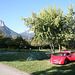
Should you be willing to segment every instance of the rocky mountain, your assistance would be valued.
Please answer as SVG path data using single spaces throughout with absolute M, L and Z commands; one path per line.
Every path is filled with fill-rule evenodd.
M 20 34 L 24 39 L 24 37 L 28 38 L 32 38 L 34 35 L 34 31 L 26 30 L 20 33 Z
M 15 32 L 6 26 L 2 20 L 0 20 L 0 29 L 4 34 L 4 35 L 8 36 L 12 38 L 16 38 L 18 36 L 22 36 L 24 38 L 32 38 L 34 36 L 34 32 L 32 31 L 26 30 L 22 32 L 19 34 Z
M 1 19 L 0 22 L 0 29 L 4 34 L 4 35 L 8 36 L 12 38 L 17 38 L 15 37 L 19 36 L 21 35 L 17 33 L 7 27 Z

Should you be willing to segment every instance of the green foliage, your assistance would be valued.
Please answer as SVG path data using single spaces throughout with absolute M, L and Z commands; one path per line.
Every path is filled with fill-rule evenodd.
M 65 32 L 65 36 L 66 38 L 64 39 L 68 40 L 69 39 L 70 41 L 71 37 L 72 39 L 75 34 L 75 30 L 74 32 L 75 26 L 75 10 L 74 12 L 73 7 L 70 3 L 70 7 L 68 7 L 69 12 L 68 13 L 66 17 L 65 15 L 66 21 L 65 20 L 66 23 L 65 30 L 66 28 Z
M 10 48 L 25 48 L 23 47 L 27 48 L 31 46 L 30 45 L 29 42 L 22 38 L 23 37 L 18 37 L 14 39 L 11 38 L 4 35 L 5 34 L 0 34 L 0 48 L 7 48 L 5 49 Z
M 49 41 L 50 46 L 54 49 L 52 50 L 55 51 L 54 46 L 55 48 L 55 46 L 56 41 L 59 45 L 59 49 L 61 45 L 64 40 L 70 40 L 70 39 L 75 37 L 75 31 L 74 33 L 75 29 L 74 31 L 75 27 L 75 21 L 74 23 L 75 19 L 75 15 L 74 17 L 75 13 L 73 10 L 73 8 L 71 4 L 70 5 L 69 9 L 68 7 L 69 13 L 66 15 L 63 14 L 63 10 L 61 10 L 60 6 L 57 10 L 56 8 L 56 4 L 55 3 L 54 7 L 50 6 L 51 7 L 47 6 L 47 9 L 43 9 L 39 10 L 39 13 L 37 14 L 32 12 L 32 17 L 24 18 L 22 16 L 22 20 L 24 21 L 25 26 L 31 27 L 29 28 L 33 30 L 34 30 L 35 35 L 33 40 L 34 40 L 38 43 L 40 43 L 39 42 L 41 39 L 47 41 Z M 41 43 L 38 45 L 42 45 L 42 43 Z
M 15 45 L 18 46 L 16 47 L 20 49 L 23 48 L 29 48 L 27 47 L 31 45 L 26 41 L 26 40 L 21 37 L 17 37 L 15 40 Z
M 75 39 L 74 38 L 70 39 L 72 40 L 64 41 L 63 45 L 68 49 L 75 49 Z
M 42 9 L 41 12 L 40 10 L 38 15 L 37 15 L 34 13 L 32 13 L 32 17 L 23 19 L 25 23 L 25 25 L 30 27 L 30 28 L 34 30 L 35 34 L 35 38 L 39 40 L 41 39 L 50 41 L 51 39 L 52 43 L 49 44 L 53 44 L 52 47 L 53 45 L 53 49 L 54 47 L 54 43 L 58 34 L 59 32 L 60 34 L 60 32 L 62 29 L 61 30 L 62 26 L 61 24 L 60 26 L 60 22 L 62 18 L 62 13 L 64 12 L 59 9 L 61 8 L 56 9 L 56 4 L 53 8 L 50 6 L 51 7 L 47 6 L 47 9 Z

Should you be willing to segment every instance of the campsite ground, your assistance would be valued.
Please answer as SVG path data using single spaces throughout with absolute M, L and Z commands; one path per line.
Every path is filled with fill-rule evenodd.
M 26 58 L 32 53 L 30 52 L 23 52 L 25 53 L 21 53 L 9 54 L 0 54 L 0 62 L 8 65 L 16 68 L 22 71 L 36 75 L 56 75 L 54 74 L 58 75 L 61 74 L 61 75 L 65 74 L 66 75 L 74 74 L 75 72 L 75 62 L 71 62 L 65 65 L 58 65 L 52 64 L 50 63 L 50 59 L 41 60 L 33 61 L 26 61 Z

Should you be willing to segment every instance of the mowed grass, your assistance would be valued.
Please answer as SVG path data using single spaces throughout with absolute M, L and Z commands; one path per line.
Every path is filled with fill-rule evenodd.
M 20 52 L 18 51 L 23 52 L 29 52 L 34 51 L 38 51 L 38 49 L 30 49 L 32 50 L 28 49 L 19 49 L 21 50 L 17 49 L 0 49 L 0 53 L 3 52 Z
M 20 53 L 12 54 L 8 54 L 0 55 L 0 62 L 1 62 L 8 65 L 16 68 L 22 71 L 30 73 L 34 75 L 73 75 L 75 72 L 75 62 L 71 62 L 65 65 L 58 65 L 52 64 L 50 63 L 50 59 L 41 60 L 35 61 L 26 61 L 27 57 L 32 53 L 28 52 L 25 52 L 27 53 Z

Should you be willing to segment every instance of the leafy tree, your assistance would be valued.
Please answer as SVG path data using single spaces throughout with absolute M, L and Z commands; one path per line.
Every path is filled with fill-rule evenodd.
M 11 45 L 12 41 L 11 43 L 12 39 L 10 37 L 6 37 L 4 38 L 5 44 L 7 47 L 7 48 L 11 48 Z
M 22 37 L 18 37 L 15 39 L 15 43 L 17 47 L 17 49 L 18 47 L 20 52 L 20 48 L 24 47 L 23 46 L 23 43 L 24 41 Z
M 0 47 L 2 47 L 2 41 L 3 35 L 1 31 L 0 38 Z
M 66 19 L 65 22 L 66 22 L 66 25 L 65 25 L 65 41 L 67 41 L 68 42 L 68 45 L 69 47 L 73 47 L 74 44 L 75 44 L 74 41 L 75 40 L 75 11 L 73 10 L 73 6 L 70 4 L 70 7 L 68 7 L 69 12 L 68 12 L 67 16 L 65 16 L 65 18 Z M 72 45 L 72 46 L 71 46 Z
M 48 46 L 50 44 L 49 41 L 41 39 L 42 38 L 36 38 L 38 37 L 34 36 L 31 41 L 31 45 L 37 47 L 38 49 L 39 50 L 46 46 Z
M 45 40 L 45 39 L 52 42 L 50 44 L 52 45 L 49 45 L 53 47 L 53 51 L 55 51 L 54 46 L 55 46 L 55 42 L 57 35 L 60 31 L 59 29 L 62 28 L 60 24 L 59 23 L 61 20 L 63 10 L 62 12 L 59 7 L 57 10 L 56 8 L 56 4 L 53 8 L 50 6 L 51 7 L 47 6 L 47 9 L 41 9 L 43 10 L 38 12 L 40 13 L 37 15 L 36 14 L 32 12 L 32 17 L 28 18 L 24 18 L 23 20 L 24 20 L 26 26 L 28 26 L 32 29 L 34 29 L 35 35 L 37 37 Z
M 34 36 L 31 41 L 31 45 L 39 48 L 37 49 L 40 50 L 40 48 L 43 44 L 43 40 L 42 40 L 38 38 L 36 40 L 36 37 Z
M 73 28 L 72 23 L 75 22 L 71 19 L 73 19 L 73 14 L 74 14 L 73 10 L 72 5 L 70 5 L 69 12 L 70 13 L 66 16 L 67 15 L 63 15 L 63 12 L 60 8 L 60 6 L 57 10 L 56 8 L 56 4 L 54 7 L 50 6 L 51 7 L 47 6 L 47 9 L 42 9 L 40 12 L 39 10 L 39 14 L 33 13 L 32 11 L 32 17 L 24 18 L 22 16 L 22 20 L 24 20 L 25 27 L 26 26 L 30 27 L 30 29 L 34 30 L 36 40 L 37 39 L 40 39 L 50 41 L 50 45 L 54 52 L 55 52 L 55 42 L 57 41 L 59 45 L 59 49 L 61 52 L 60 48 L 61 44 L 65 38 L 67 40 L 73 36 L 72 33 L 72 26 Z M 39 42 L 40 40 L 37 41 Z M 68 36 L 69 35 L 71 36 Z
M 15 40 L 15 43 L 17 47 L 18 49 L 19 47 L 19 52 L 21 48 L 28 47 L 29 45 L 29 43 L 24 39 L 20 36 L 21 37 L 17 37 Z
M 1 30 L 0 33 L 0 47 L 3 48 L 5 47 L 5 43 L 4 38 L 6 37 L 2 32 Z
M 75 23 L 74 25 L 75 21 L 74 23 L 75 20 L 74 19 L 75 11 L 74 13 L 73 8 L 71 4 L 70 3 L 70 7 L 68 7 L 69 13 L 67 15 L 63 15 L 60 17 L 60 21 L 56 21 L 59 23 L 57 23 L 59 26 L 58 31 L 59 29 L 59 32 L 56 37 L 56 39 L 58 43 L 59 47 L 59 51 L 61 51 L 61 45 L 64 40 L 68 40 L 67 41 L 72 39 L 74 35 L 73 31 L 74 33 L 74 29 Z
M 22 40 L 24 40 L 24 48 L 28 48 L 31 47 L 30 42 L 30 40 L 26 38 Z

